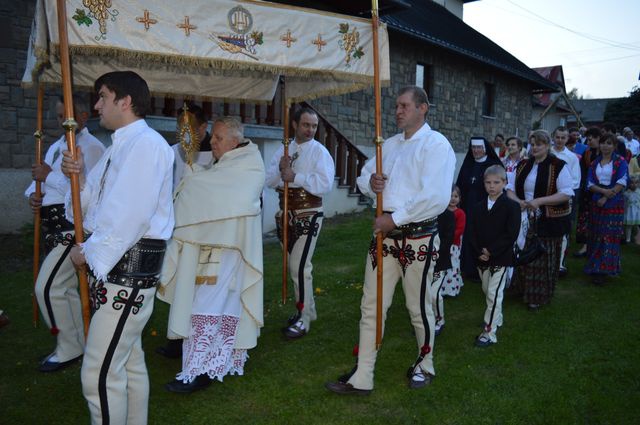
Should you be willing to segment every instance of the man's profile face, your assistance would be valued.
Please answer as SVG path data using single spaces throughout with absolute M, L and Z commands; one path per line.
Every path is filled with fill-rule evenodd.
M 424 115 L 427 110 L 427 104 L 416 105 L 411 92 L 407 92 L 397 97 L 396 102 L 396 119 L 397 125 L 401 130 L 417 128 L 424 122 Z
M 306 112 L 301 114 L 298 124 L 294 120 L 292 124 L 294 129 L 295 135 L 295 139 L 297 143 L 303 143 L 312 140 L 315 136 L 318 126 L 318 118 L 316 114 L 311 114 Z
M 121 127 L 121 124 L 123 116 L 123 111 L 122 106 L 126 99 L 115 100 L 116 92 L 111 91 L 104 85 L 102 85 L 98 92 L 98 100 L 94 106 L 94 109 L 99 113 L 100 119 L 100 125 L 105 128 L 111 130 L 115 130 Z
M 212 152 L 215 159 L 218 160 L 226 153 L 236 148 L 239 143 L 232 135 L 228 128 L 224 123 L 219 122 L 214 125 L 211 143 Z

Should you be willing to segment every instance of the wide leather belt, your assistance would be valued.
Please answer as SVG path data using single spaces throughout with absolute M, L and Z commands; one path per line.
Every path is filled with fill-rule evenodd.
M 418 238 L 433 234 L 437 232 L 437 224 L 438 226 L 437 218 L 430 219 L 418 222 L 414 222 L 399 226 L 390 231 L 386 236 L 387 238 L 396 239 L 402 239 L 406 237 L 413 238 Z
M 145 289 L 154 287 L 158 282 L 158 278 L 161 268 L 166 248 L 166 240 L 150 239 L 143 238 L 127 251 L 107 276 L 107 282 L 123 286 Z
M 302 188 L 288 188 L 288 209 L 295 210 L 322 207 L 322 198 L 312 194 Z M 277 188 L 279 199 L 280 209 L 284 210 L 284 190 L 281 188 Z
M 64 204 L 51 204 L 53 205 L 43 206 L 40 209 L 40 213 L 41 227 L 44 234 L 60 233 L 62 232 L 74 230 L 74 225 L 66 219 Z

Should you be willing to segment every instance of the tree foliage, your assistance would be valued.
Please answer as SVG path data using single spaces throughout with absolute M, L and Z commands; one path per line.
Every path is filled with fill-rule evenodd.
M 617 128 L 630 127 L 636 132 L 640 131 L 640 86 L 636 86 L 631 92 L 629 96 L 612 101 L 607 104 L 604 115 L 604 120 L 616 124 Z

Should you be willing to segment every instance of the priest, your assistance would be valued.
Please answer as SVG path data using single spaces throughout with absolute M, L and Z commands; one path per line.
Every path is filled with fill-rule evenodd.
M 187 393 L 206 388 L 213 379 L 223 380 L 224 376 L 232 374 L 243 375 L 248 349 L 255 347 L 263 322 L 263 276 L 261 210 L 260 200 L 265 178 L 264 165 L 257 146 L 244 138 L 241 123 L 234 118 L 222 117 L 214 121 L 211 143 L 214 163 L 208 168 L 195 164 L 187 170 L 174 195 L 174 205 L 176 225 L 163 266 L 158 298 L 171 304 L 168 328 L 168 338 L 183 339 L 182 371 L 165 388 L 172 392 Z

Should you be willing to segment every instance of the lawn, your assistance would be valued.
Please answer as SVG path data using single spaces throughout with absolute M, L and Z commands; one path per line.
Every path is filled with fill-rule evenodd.
M 522 302 L 507 294 L 504 304 L 505 323 L 498 335 L 500 344 L 484 349 L 472 346 L 482 321 L 484 300 L 479 283 L 467 282 L 459 297 L 445 300 L 447 326 L 435 343 L 434 356 L 437 376 L 432 385 L 420 390 L 407 389 L 405 372 L 415 359 L 416 345 L 399 285 L 387 322 L 386 334 L 377 362 L 374 393 L 367 397 L 341 397 L 325 390 L 323 384 L 353 367 L 352 347 L 357 340 L 360 300 L 365 256 L 369 243 L 371 212 L 326 220 L 316 249 L 314 271 L 319 318 L 306 338 L 292 342 L 284 341 L 280 329 L 295 307 L 291 300 L 284 306 L 280 303 L 281 257 L 278 244 L 269 241 L 265 246 L 265 326 L 257 348 L 251 351 L 244 376 L 231 376 L 205 390 L 187 396 L 169 393 L 162 388 L 180 368 L 179 360 L 167 360 L 153 351 L 163 343 L 168 307 L 159 301 L 143 336 L 151 387 L 149 418 L 151 424 L 574 424 L 640 424 L 640 267 L 638 246 L 623 246 L 623 275 L 602 288 L 587 284 L 579 260 L 569 259 L 570 275 L 559 282 L 553 302 L 536 313 L 528 311 Z M 1 239 L 0 305 L 10 316 L 13 323 L 0 331 L 0 424 L 88 424 L 88 410 L 81 392 L 79 364 L 52 375 L 36 372 L 38 358 L 52 351 L 55 342 L 43 324 L 34 330 L 31 320 L 29 244 L 14 238 Z

